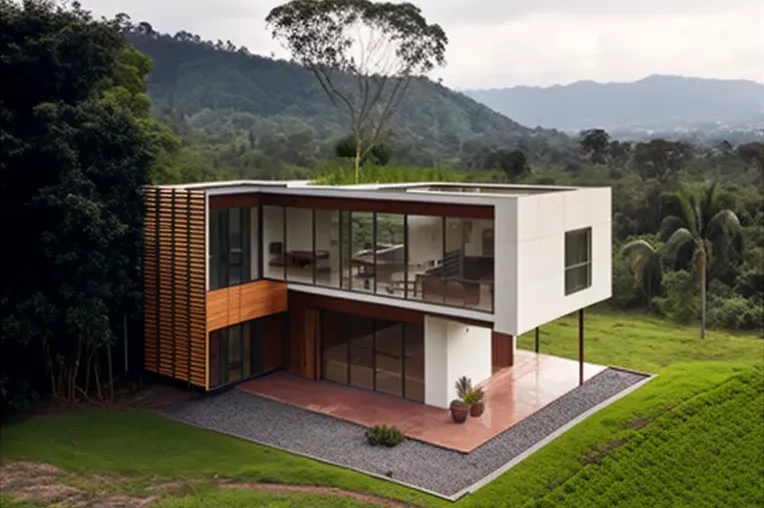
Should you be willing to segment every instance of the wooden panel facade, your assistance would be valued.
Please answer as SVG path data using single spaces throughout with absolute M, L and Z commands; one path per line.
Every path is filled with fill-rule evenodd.
M 513 344 L 514 338 L 512 335 L 506 334 L 500 332 L 492 331 L 492 370 L 495 372 L 503 368 L 510 367 L 514 364 L 514 349 Z
M 206 316 L 206 328 L 208 332 L 284 311 L 287 311 L 287 285 L 282 282 L 262 280 L 214 290 L 207 293 Z
M 319 364 L 320 358 L 319 336 L 320 332 L 320 311 L 314 308 L 300 307 L 290 311 L 290 327 L 288 351 L 288 361 L 287 368 L 291 373 L 315 380 L 319 380 L 320 372 Z
M 205 193 L 201 191 L 147 187 L 145 191 L 146 216 L 144 228 L 144 271 L 145 347 L 144 366 L 147 370 L 207 388 L 207 336 L 205 315 L 206 279 L 205 256 Z

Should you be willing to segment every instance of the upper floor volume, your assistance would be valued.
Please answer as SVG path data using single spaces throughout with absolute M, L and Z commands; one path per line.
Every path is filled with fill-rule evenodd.
M 238 181 L 156 187 L 147 190 L 163 197 L 151 201 L 147 213 L 158 220 L 153 223 L 157 231 L 171 229 L 183 232 L 199 254 L 189 268 L 202 277 L 205 292 L 260 280 L 283 281 L 290 289 L 322 292 L 350 299 L 369 299 L 396 306 L 439 307 L 440 313 L 477 317 L 494 322 L 496 329 L 515 336 L 560 316 L 611 296 L 611 189 L 591 188 L 430 183 L 374 185 L 314 186 L 308 182 Z M 155 243 L 154 250 L 186 249 L 176 237 L 176 245 Z M 194 204 L 185 206 L 179 196 L 191 196 Z

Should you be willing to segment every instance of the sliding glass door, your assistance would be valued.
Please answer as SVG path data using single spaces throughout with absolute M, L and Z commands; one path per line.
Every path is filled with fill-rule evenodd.
M 324 310 L 321 315 L 322 359 L 322 379 L 361 388 L 413 399 L 420 402 L 424 402 L 424 327 L 420 324 L 404 323 Z

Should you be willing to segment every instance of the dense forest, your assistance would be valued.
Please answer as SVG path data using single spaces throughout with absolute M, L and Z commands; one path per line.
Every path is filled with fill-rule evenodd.
M 157 32 L 146 23 L 133 24 L 123 17 L 123 29 L 129 41 L 154 61 L 148 89 L 158 116 L 192 144 L 205 160 L 237 177 L 264 178 L 277 176 L 284 168 L 305 167 L 334 156 L 336 146 L 349 132 L 338 110 L 329 100 L 310 71 L 293 63 L 254 55 L 228 41 L 207 41 L 185 31 L 173 35 Z M 486 153 L 494 149 L 510 147 L 523 149 L 535 163 L 558 163 L 564 161 L 571 148 L 570 137 L 553 130 L 527 128 L 461 94 L 425 78 L 412 81 L 394 115 L 384 143 L 394 148 L 389 163 L 430 167 L 439 166 L 468 168 L 483 167 Z M 348 78 L 338 77 L 339 86 L 350 86 Z
M 162 35 L 145 22 L 134 24 L 123 14 L 112 20 L 94 20 L 86 11 L 37 0 L 20 5 L 12 0 L 0 0 L 3 39 L 0 74 L 29 77 L 7 81 L 0 91 L 2 152 L 0 157 L 3 218 L 3 231 L 9 245 L 23 245 L 24 249 L 6 250 L 3 267 L 0 393 L 3 413 L 24 408 L 36 393 L 51 393 L 63 401 L 87 397 L 109 398 L 130 364 L 135 372 L 141 342 L 142 187 L 147 184 L 232 178 L 311 178 L 320 184 L 353 182 L 354 174 L 343 147 L 347 133 L 307 71 L 294 64 L 251 55 L 230 43 L 203 41 L 191 34 Z M 705 314 L 710 327 L 761 330 L 764 301 L 764 143 L 735 145 L 723 140 L 702 146 L 659 139 L 635 143 L 613 140 L 605 130 L 590 129 L 573 138 L 553 131 L 524 127 L 436 83 L 420 80 L 409 90 L 383 149 L 362 167 L 361 182 L 393 182 L 427 180 L 612 186 L 613 190 L 613 298 L 605 304 L 621 310 L 656 313 L 678 321 L 698 321 Z

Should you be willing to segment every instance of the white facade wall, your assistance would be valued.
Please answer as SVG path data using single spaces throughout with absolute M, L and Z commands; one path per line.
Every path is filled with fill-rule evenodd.
M 491 340 L 491 330 L 427 315 L 425 319 L 425 403 L 436 407 L 447 408 L 452 400 L 457 398 L 455 384 L 458 378 L 465 376 L 471 379 L 474 386 L 488 379 L 492 375 Z
M 521 196 L 514 200 L 514 205 L 503 203 L 497 206 L 497 245 L 496 274 L 497 284 L 495 326 L 497 331 L 518 335 L 565 315 L 609 298 L 612 293 L 611 222 L 611 190 L 607 188 L 592 188 L 542 194 Z M 588 227 L 592 228 L 592 283 L 590 288 L 565 296 L 565 232 Z M 511 226 L 513 222 L 517 225 L 513 232 Z

